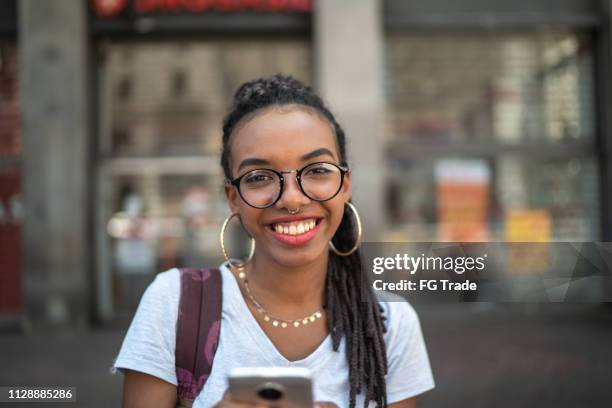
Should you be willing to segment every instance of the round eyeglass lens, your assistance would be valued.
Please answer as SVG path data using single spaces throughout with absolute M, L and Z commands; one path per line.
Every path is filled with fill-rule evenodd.
M 324 201 L 332 198 L 340 191 L 342 180 L 342 174 L 340 169 L 335 165 L 328 163 L 316 163 L 304 168 L 301 174 L 301 183 L 304 193 L 310 198 L 317 201 Z
M 239 188 L 242 198 L 249 204 L 255 207 L 261 207 L 261 208 L 269 206 L 276 200 L 280 191 L 280 183 L 279 176 L 273 172 L 265 170 L 253 170 L 245 175 L 240 182 Z

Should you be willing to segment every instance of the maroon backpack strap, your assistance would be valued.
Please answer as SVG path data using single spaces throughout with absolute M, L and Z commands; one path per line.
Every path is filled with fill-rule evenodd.
M 175 364 L 178 384 L 177 391 L 180 406 L 190 407 L 209 377 L 212 370 L 213 359 L 218 345 L 220 331 L 222 300 L 222 280 L 220 271 L 216 269 L 204 269 L 182 268 L 180 272 L 181 290 L 176 335 Z

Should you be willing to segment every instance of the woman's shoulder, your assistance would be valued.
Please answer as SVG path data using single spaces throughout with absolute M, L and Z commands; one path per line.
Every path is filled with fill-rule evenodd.
M 382 292 L 377 292 L 378 303 L 382 306 L 387 328 L 387 333 L 392 335 L 395 333 L 401 332 L 405 333 L 407 329 L 411 331 L 416 327 L 421 326 L 417 312 L 408 300 L 394 293 L 380 291 Z
M 148 286 L 145 293 L 152 297 L 165 296 L 171 296 L 179 291 L 180 291 L 180 272 L 178 268 L 172 268 L 165 271 L 157 273 Z
M 176 298 L 177 300 L 180 298 L 181 284 L 181 269 L 176 267 L 158 273 L 154 278 L 147 288 L 147 292 L 151 292 L 152 297 L 159 297 L 157 296 Z M 215 269 L 220 270 L 223 280 L 227 279 L 227 278 L 231 272 L 227 271 L 222 265 L 221 267 L 209 268 L 204 268 L 211 270 Z M 190 271 L 198 268 L 188 268 L 185 270 Z
M 431 389 L 435 386 L 424 339 L 418 314 L 409 301 L 395 294 L 385 293 L 379 296 L 379 302 L 385 311 L 387 331 L 385 335 L 385 343 L 388 361 L 388 374 L 386 379 L 388 403 L 393 403 L 413 397 Z
M 180 295 L 180 270 L 173 268 L 163 272 L 157 273 L 147 287 L 142 295 L 136 311 L 134 320 L 139 321 L 147 321 L 155 316 L 158 319 L 173 319 L 178 311 L 178 306 Z
M 157 285 L 170 285 L 175 284 L 180 278 L 180 270 L 175 267 L 164 271 L 157 273 L 154 279 L 153 284 L 155 281 Z
M 176 294 L 180 294 L 181 276 L 181 269 L 175 267 L 158 273 L 148 287 L 147 291 L 153 292 L 157 294 L 171 295 Z M 205 268 L 211 270 L 220 268 Z M 187 270 L 191 270 L 195 268 L 187 268 Z

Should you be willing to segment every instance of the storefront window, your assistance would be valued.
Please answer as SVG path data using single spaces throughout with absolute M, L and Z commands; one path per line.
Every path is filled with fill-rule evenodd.
M 387 187 L 389 223 L 388 239 L 426 241 L 511 241 L 595 240 L 599 238 L 598 219 L 599 204 L 597 167 L 595 162 L 592 45 L 590 36 L 568 32 L 537 32 L 524 33 L 391 33 L 386 38 L 387 106 L 387 148 L 395 177 Z
M 166 42 L 158 43 L 100 44 L 100 50 L 105 59 L 100 82 L 102 99 L 99 180 L 99 209 L 100 264 L 101 278 L 112 282 L 105 296 L 111 300 L 115 316 L 131 316 L 144 289 L 157 272 L 177 266 L 214 266 L 222 261 L 218 236 L 222 221 L 229 213 L 223 192 L 223 179 L 219 162 L 222 120 L 230 105 L 233 94 L 242 82 L 278 72 L 288 73 L 307 82 L 311 81 L 311 56 L 308 40 L 246 40 L 242 39 L 201 42 Z
M 222 41 L 205 43 L 117 44 L 103 46 L 107 61 L 107 80 L 112 100 L 111 139 L 110 153 L 114 156 L 183 156 L 216 155 L 220 148 L 220 124 L 235 91 L 242 82 L 253 79 L 259 75 L 280 72 L 289 72 L 301 79 L 310 80 L 310 62 L 308 42 L 286 41 Z

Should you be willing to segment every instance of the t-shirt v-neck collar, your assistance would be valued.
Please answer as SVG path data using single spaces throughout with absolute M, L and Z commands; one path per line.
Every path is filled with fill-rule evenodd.
M 258 345 L 264 358 L 274 365 L 313 367 L 323 364 L 331 355 L 332 348 L 331 343 L 331 334 L 328 334 L 325 338 L 313 352 L 303 359 L 293 361 L 289 360 L 281 354 L 254 317 L 247 305 L 242 295 L 237 281 L 234 275 L 224 262 L 220 268 L 223 274 L 223 279 L 228 282 L 223 284 L 224 296 L 230 303 L 232 307 L 243 320 L 237 324 L 243 324 L 251 337 Z

